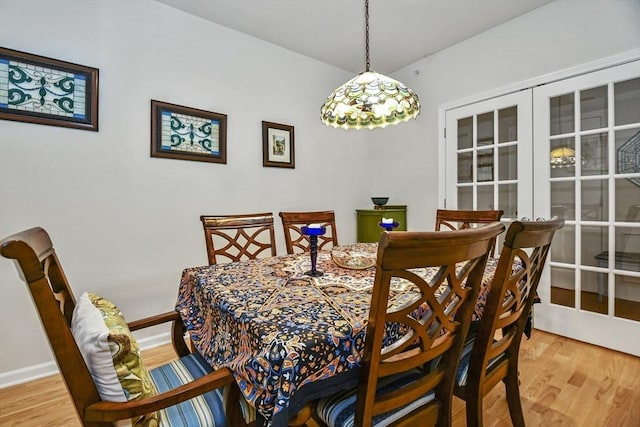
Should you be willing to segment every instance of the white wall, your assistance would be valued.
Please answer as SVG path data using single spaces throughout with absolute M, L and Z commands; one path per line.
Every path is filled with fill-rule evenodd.
M 0 120 L 0 237 L 37 224 L 49 229 L 77 294 L 89 289 L 115 300 L 130 320 L 172 308 L 182 268 L 207 262 L 198 216 L 202 213 L 264 211 L 331 208 L 336 210 L 341 243 L 355 241 L 354 209 L 369 206 L 371 195 L 390 196 L 390 204 L 407 204 L 409 229 L 432 229 L 438 201 L 438 107 L 445 103 L 639 47 L 640 43 L 640 3 L 636 0 L 559 0 L 408 67 L 393 74 L 419 94 L 424 108 L 417 120 L 386 129 L 351 133 L 322 126 L 317 118 L 321 101 L 337 86 L 353 76 L 345 72 L 182 13 L 149 0 L 56 1 L 0 0 L 0 45 L 100 68 L 100 129 L 98 133 Z M 228 165 L 149 158 L 149 100 L 155 99 L 228 114 Z M 0 261 L 0 374 L 50 361 L 50 353 L 31 302 L 11 263 Z M 261 120 L 295 125 L 296 169 L 262 168 L 261 153 Z
M 355 242 L 355 208 L 370 206 L 371 185 L 365 135 L 326 127 L 319 121 L 319 109 L 326 96 L 352 74 L 184 13 L 151 0 L 55 0 L 0 0 L 0 44 L 5 47 L 99 68 L 99 132 L 0 120 L 0 237 L 38 224 L 49 231 L 76 294 L 91 290 L 115 301 L 130 320 L 173 309 L 182 268 L 206 264 L 206 253 L 199 215 L 206 213 L 278 212 L 282 210 L 335 209 L 341 242 Z M 152 99 L 228 114 L 228 161 L 226 165 L 168 159 L 150 158 L 150 103 Z M 12 380 L 1 374 L 50 361 L 51 355 L 32 302 L 12 263 L 0 258 L 0 384 Z M 262 166 L 262 120 L 295 125 L 295 169 L 267 168 Z M 286 253 L 278 217 L 277 221 L 278 253 Z

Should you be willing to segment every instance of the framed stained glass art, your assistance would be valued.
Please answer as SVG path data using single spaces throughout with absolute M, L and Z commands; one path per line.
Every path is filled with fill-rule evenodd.
M 197 109 L 154 100 L 151 100 L 151 157 L 167 158 L 218 163 L 226 164 L 226 126 L 227 116 L 224 114 Z
M 33 54 L 0 47 L 0 119 L 89 130 L 98 132 L 98 69 Z

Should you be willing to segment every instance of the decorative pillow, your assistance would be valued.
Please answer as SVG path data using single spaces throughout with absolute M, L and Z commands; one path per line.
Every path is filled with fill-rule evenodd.
M 91 373 L 101 398 L 105 401 L 121 401 L 136 400 L 157 395 L 149 374 L 142 362 L 138 345 L 118 307 L 106 299 L 91 293 L 85 293 L 78 300 L 73 314 L 71 328 L 75 339 Z M 155 427 L 159 425 L 158 413 L 151 413 L 134 419 L 134 426 Z

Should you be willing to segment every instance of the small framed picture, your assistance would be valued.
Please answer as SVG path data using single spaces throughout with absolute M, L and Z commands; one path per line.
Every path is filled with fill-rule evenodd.
M 219 163 L 226 164 L 226 131 L 227 115 L 168 103 L 155 100 L 151 100 L 151 157 L 167 158 L 196 161 Z
M 264 121 L 262 121 L 263 137 L 263 166 L 269 167 L 295 168 L 294 145 L 294 127 L 292 126 Z
M 89 130 L 98 132 L 98 79 L 99 69 L 0 47 L 0 119 Z

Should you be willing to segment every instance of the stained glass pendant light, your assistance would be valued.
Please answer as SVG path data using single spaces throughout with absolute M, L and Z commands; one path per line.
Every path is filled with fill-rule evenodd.
M 576 153 L 571 147 L 562 147 L 556 148 L 550 152 L 550 163 L 552 168 L 575 167 L 576 161 Z
M 420 113 L 420 105 L 418 97 L 414 92 L 402 83 L 383 75 L 370 70 L 369 53 L 369 0 L 365 0 L 365 18 L 366 70 L 336 89 L 326 100 L 321 109 L 321 120 L 326 125 L 345 129 L 382 128 L 415 118 Z

